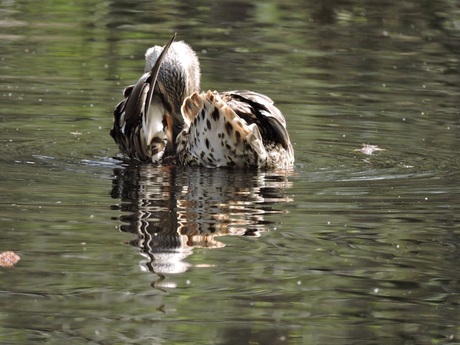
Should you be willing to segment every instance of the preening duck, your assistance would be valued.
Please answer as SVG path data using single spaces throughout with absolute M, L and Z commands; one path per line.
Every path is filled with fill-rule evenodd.
M 294 151 L 287 131 L 285 118 L 269 97 L 252 91 L 232 91 L 220 93 L 214 91 L 200 92 L 200 70 L 198 58 L 190 46 L 183 42 L 174 42 L 176 34 L 164 47 L 154 46 L 146 51 L 146 63 L 144 73 L 137 83 L 124 89 L 124 99 L 115 107 L 113 127 L 110 133 L 122 152 L 131 158 L 143 161 L 167 164 L 194 165 L 210 167 L 252 167 L 274 169 L 288 169 L 294 165 Z

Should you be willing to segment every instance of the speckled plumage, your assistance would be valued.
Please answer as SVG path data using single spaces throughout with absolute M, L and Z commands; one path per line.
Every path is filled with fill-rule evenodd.
M 205 93 L 195 93 L 186 99 L 182 107 L 182 113 L 184 117 L 184 128 L 176 140 L 178 157 L 181 164 L 188 165 L 198 165 L 210 167 L 250 167 L 286 169 L 292 166 L 294 162 L 293 150 L 282 114 L 268 97 L 251 91 L 233 91 L 220 94 L 209 91 Z
M 294 165 L 294 153 L 287 130 L 284 116 L 267 96 L 251 91 L 233 91 L 221 93 L 213 92 L 199 93 L 199 82 L 200 76 L 199 63 L 193 50 L 183 42 L 172 43 L 174 36 L 163 50 L 157 46 L 149 49 L 146 54 L 146 72 L 135 85 L 126 88 L 124 93 L 125 99 L 116 108 L 114 114 L 114 124 L 111 134 L 122 152 L 135 159 L 161 163 L 171 158 L 183 165 L 197 165 L 209 167 L 251 167 L 275 169 L 288 169 Z M 136 99 L 136 107 L 133 107 L 132 98 Z M 157 68 L 158 81 L 154 72 Z

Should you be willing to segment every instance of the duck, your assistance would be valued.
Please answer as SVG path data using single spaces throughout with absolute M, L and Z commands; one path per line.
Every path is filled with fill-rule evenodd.
M 238 90 L 222 92 L 212 91 L 200 92 L 201 71 L 198 57 L 192 48 L 184 41 L 175 41 L 176 34 L 163 46 L 154 46 L 146 50 L 144 73 L 135 84 L 126 87 L 123 92 L 124 99 L 116 106 L 113 115 L 113 124 L 110 134 L 122 153 L 131 159 L 158 164 L 175 164 L 185 166 L 199 166 L 211 168 L 226 167 L 268 169 L 291 169 L 294 164 L 294 150 L 287 130 L 285 117 L 268 96 L 250 90 Z

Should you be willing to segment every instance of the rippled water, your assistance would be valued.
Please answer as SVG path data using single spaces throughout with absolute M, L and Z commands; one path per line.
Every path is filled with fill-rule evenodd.
M 121 1 L 73 3 L 37 1 L 2 1 L 0 8 L 0 189 L 0 252 L 15 251 L 22 259 L 12 267 L 0 268 L 0 344 L 186 344 L 422 344 L 459 343 L 460 334 L 460 260 L 459 97 L 460 9 L 456 1 L 363 1 L 317 2 L 216 2 L 178 3 L 138 1 L 134 4 Z M 173 32 L 193 46 L 201 60 L 203 89 L 251 89 L 271 96 L 285 115 L 296 152 L 295 171 L 284 173 L 150 166 L 121 160 L 108 133 L 112 122 L 111 113 L 125 86 L 135 81 L 143 70 L 142 56 L 149 45 L 164 44 Z M 362 144 L 380 147 L 369 156 Z

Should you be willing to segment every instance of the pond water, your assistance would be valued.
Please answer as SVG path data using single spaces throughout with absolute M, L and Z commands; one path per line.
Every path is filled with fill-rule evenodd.
M 4 1 L 0 8 L 0 252 L 13 251 L 22 259 L 12 267 L 0 267 L 0 344 L 433 344 L 460 343 L 460 130 L 459 96 L 460 8 L 457 1 L 244 1 L 199 2 L 135 1 Z M 285 115 L 297 158 L 293 172 L 279 173 L 144 165 L 121 160 L 109 134 L 114 106 L 121 100 L 123 87 L 136 81 L 143 70 L 143 54 L 148 46 L 165 43 L 175 31 L 196 50 L 202 65 L 202 89 L 251 89 L 271 96 Z

